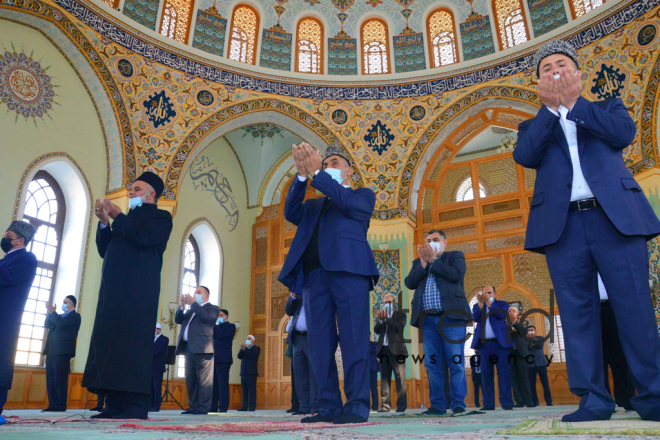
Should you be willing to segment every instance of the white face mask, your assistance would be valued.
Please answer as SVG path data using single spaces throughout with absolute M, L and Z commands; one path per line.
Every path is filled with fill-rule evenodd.
M 492 303 L 494 302 L 495 298 L 491 296 L 490 298 L 489 296 L 489 302 Z
M 393 304 L 389 303 L 386 303 L 384 307 L 384 310 L 389 313 L 390 311 L 391 313 L 394 309 L 394 308 Z
M 430 242 L 429 244 L 433 249 L 436 254 L 437 254 L 442 251 L 442 246 L 441 242 Z
M 343 170 L 341 170 L 333 168 L 326 168 L 325 171 L 327 173 L 332 177 L 332 179 L 339 183 L 341 185 L 343 182 L 344 178 L 342 178 L 342 172 L 349 168 L 347 168 Z

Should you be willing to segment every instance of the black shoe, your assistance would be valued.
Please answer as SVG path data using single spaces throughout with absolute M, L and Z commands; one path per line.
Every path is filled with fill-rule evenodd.
M 41 412 L 64 412 L 67 410 L 65 409 L 60 409 L 48 407 L 48 408 L 43 409 Z
M 190 408 L 186 410 L 181 413 L 183 415 L 189 415 L 194 413 L 195 411 L 192 409 Z
M 572 413 L 563 416 L 561 420 L 563 422 L 583 422 L 592 421 L 609 420 L 609 416 L 605 417 L 601 417 L 590 410 L 586 408 L 579 408 L 578 410 Z M 660 411 L 658 411 L 658 415 L 660 416 Z M 647 418 L 642 420 L 651 420 Z M 660 420 L 660 417 L 657 419 Z
M 148 411 L 150 412 L 159 412 L 159 409 L 153 408 Z
M 378 411 L 379 408 L 375 407 L 370 409 L 372 410 L 370 411 Z
M 390 412 L 390 409 L 388 408 L 383 407 L 379 409 L 378 412 L 382 413 L 389 412 Z
M 324 417 L 324 416 L 320 414 L 316 414 L 316 415 L 308 417 L 303 418 L 301 419 L 301 423 L 309 423 L 307 424 L 316 423 L 331 423 L 335 420 L 334 419 L 330 417 Z
M 479 410 L 482 411 L 493 411 L 496 409 L 493 407 L 483 407 Z
M 90 411 L 99 412 L 103 411 L 103 408 L 98 406 L 95 407 L 88 410 Z
M 453 410 L 452 409 L 453 414 L 457 414 L 464 413 L 466 411 L 465 408 L 461 407 L 458 407 Z
M 546 406 L 553 406 L 553 404 L 551 403 L 547 403 Z
M 526 407 L 533 408 L 539 405 L 533 404 L 528 404 L 530 405 L 526 405 Z
M 515 404 L 514 407 L 517 408 L 522 408 L 526 405 L 522 404 Z
M 219 410 L 218 413 L 226 413 L 229 411 L 225 409 L 226 410 Z
M 198 410 L 197 410 L 192 413 L 194 415 L 207 415 L 208 413 L 204 411 Z
M 513 407 L 509 406 L 506 406 L 502 408 L 505 410 L 513 410 Z
M 140 420 L 147 420 L 148 418 L 148 413 L 144 414 L 140 414 L 132 412 L 123 412 L 113 417 L 112 418 L 112 419 L 116 419 L 129 420 L 133 419 Z
M 241 408 L 236 411 L 247 411 L 247 408 Z
M 422 412 L 421 415 L 427 415 L 425 416 L 436 415 L 442 415 L 446 414 L 446 411 L 441 411 L 433 407 L 431 407 L 427 409 L 427 411 Z
M 113 410 L 109 409 L 106 408 L 105 410 L 95 415 L 91 416 L 91 418 L 96 419 L 111 419 L 119 413 Z
M 248 409 L 248 411 L 252 412 L 256 411 L 256 409 Z
M 480 405 L 479 402 L 475 402 L 475 408 L 479 408 Z
M 398 413 L 402 413 L 406 411 L 406 408 L 397 408 L 396 412 Z
M 334 424 L 355 424 L 366 423 L 368 420 L 356 414 L 345 412 L 334 421 Z
M 297 411 L 290 414 L 294 415 L 308 415 L 311 413 L 305 412 Z
M 293 413 L 297 412 L 300 410 L 298 409 L 291 408 L 285 411 L 290 414 Z

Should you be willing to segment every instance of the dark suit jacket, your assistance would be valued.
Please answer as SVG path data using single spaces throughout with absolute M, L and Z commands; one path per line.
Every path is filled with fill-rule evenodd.
M 509 304 L 505 301 L 501 301 L 495 300 L 490 307 L 492 314 L 487 318 L 492 327 L 496 337 L 502 348 L 513 348 L 513 343 L 507 340 L 507 323 Z M 480 309 L 478 304 L 474 304 L 473 309 L 473 319 L 477 324 L 473 338 L 471 348 L 478 350 L 484 345 L 481 340 L 482 334 L 482 327 L 481 323 L 482 317 L 486 314 L 487 307 L 484 305 L 483 309 Z M 501 311 L 493 311 L 493 309 L 501 309 Z M 483 334 L 485 339 L 485 328 Z
M 406 314 L 397 310 L 393 312 L 392 317 L 386 319 L 381 323 L 378 319 L 374 327 L 374 332 L 380 336 L 377 343 L 377 353 L 379 353 L 383 345 L 385 336 L 387 333 L 388 341 L 388 346 L 391 353 L 396 356 L 401 355 L 408 356 L 407 346 L 403 340 L 403 333 L 406 323 Z
M 530 364 L 530 367 L 543 367 L 548 365 L 548 363 L 543 350 L 543 347 L 545 343 L 543 336 L 535 336 L 529 344 L 530 354 L 534 355 L 534 364 Z
M 41 355 L 60 356 L 75 356 L 77 336 L 81 325 L 81 315 L 74 310 L 64 317 L 56 312 L 49 313 L 43 326 L 49 330 L 46 342 Z
M 241 349 L 237 356 L 241 361 L 240 376 L 249 375 L 253 375 L 258 376 L 258 360 L 260 353 L 260 347 L 253 345 L 249 348 Z
M 236 328 L 235 324 L 228 322 L 215 325 L 213 329 L 214 353 L 214 363 L 226 363 L 233 364 L 232 346 L 234 337 L 236 333 Z
M 631 144 L 635 136 L 636 126 L 621 99 L 617 98 L 592 103 L 581 96 L 568 114 L 567 119 L 576 123 L 581 170 L 592 192 L 605 213 L 618 231 L 625 235 L 642 235 L 650 239 L 660 234 L 660 223 L 642 190 L 630 173 L 622 158 L 622 150 Z M 547 107 L 542 106 L 535 118 L 522 122 L 519 126 L 517 146 L 513 153 L 515 161 L 525 167 L 536 169 L 536 180 L 527 229 L 525 249 L 542 253 L 544 247 L 556 243 L 562 235 L 567 218 L 572 186 L 573 170 L 568 144 L 560 123 L 560 118 L 552 113 Z
M 448 316 L 453 319 L 463 320 L 467 322 L 471 322 L 471 315 L 464 288 L 464 279 L 466 268 L 464 253 L 460 251 L 449 251 L 444 253 L 425 269 L 421 265 L 419 257 L 413 261 L 413 265 L 405 281 L 405 285 L 410 289 L 415 291 L 412 303 L 411 325 L 419 328 L 423 323 L 418 322 L 422 312 L 422 300 L 429 274 L 433 274 L 436 278 L 436 283 L 442 302 L 444 312 L 453 309 L 458 309 L 464 311 L 460 313 L 453 313 Z
M 175 315 L 175 322 L 182 325 L 178 340 L 176 354 L 180 356 L 184 354 L 180 347 L 183 335 L 188 324 L 190 322 L 190 326 L 188 330 L 188 347 L 191 353 L 214 353 L 214 347 L 213 340 L 214 332 L 213 328 L 215 325 L 220 312 L 220 308 L 209 303 L 201 306 L 195 302 L 191 306 L 185 313 L 183 309 L 178 309 Z M 190 321 L 194 311 L 195 315 L 194 320 Z
M 353 189 L 345 188 L 332 179 L 326 171 L 320 171 L 310 184 L 331 199 L 331 203 L 321 216 L 325 197 L 310 199 L 303 203 L 308 181 L 300 182 L 297 176 L 294 178 L 286 198 L 284 218 L 298 227 L 296 233 L 278 279 L 292 291 L 296 293 L 302 293 L 303 272 L 301 258 L 309 243 L 316 227 L 319 222 L 318 248 L 320 262 L 324 270 L 347 272 L 353 274 L 369 276 L 375 286 L 379 275 L 371 248 L 367 240 L 367 232 L 375 204 L 375 194 L 371 189 L 365 188 Z
M 292 316 L 290 330 L 287 337 L 286 342 L 288 344 L 292 344 L 292 333 L 299 318 L 300 312 L 302 308 L 303 304 L 303 297 L 299 294 L 295 300 L 289 295 L 289 297 L 285 306 L 285 312 L 288 316 Z
M 167 351 L 169 343 L 169 338 L 161 334 L 155 341 L 154 344 L 153 360 L 152 369 L 154 373 L 161 373 L 166 371 L 166 359 Z
M 378 343 L 373 341 L 370 341 L 370 359 L 369 363 L 371 372 L 379 372 L 380 370 L 380 365 L 377 357 L 378 349 Z
M 516 322 L 510 325 L 511 336 L 513 345 L 514 345 L 513 350 L 517 352 L 520 355 L 524 357 L 530 354 L 529 347 L 529 343 L 527 339 L 527 332 L 528 328 L 525 324 L 524 326 L 519 319 Z

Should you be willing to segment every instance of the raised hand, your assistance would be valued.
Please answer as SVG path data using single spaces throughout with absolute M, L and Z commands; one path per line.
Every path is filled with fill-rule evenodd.
M 552 73 L 549 72 L 543 73 L 539 79 L 538 86 L 538 91 L 539 97 L 544 105 L 552 110 L 557 111 L 561 103 L 557 84 L 559 80 L 555 80 Z
M 572 70 L 566 67 L 561 70 L 561 75 L 557 82 L 558 92 L 561 104 L 570 111 L 581 94 L 582 90 L 581 71 L 573 72 Z
M 303 163 L 302 155 L 302 151 L 300 145 L 295 145 L 295 143 L 292 147 L 292 153 L 297 172 L 301 177 L 307 177 L 308 175 Z
M 103 202 L 103 208 L 109 217 L 113 219 L 113 220 L 121 213 L 121 209 L 107 198 L 105 198 Z
M 322 169 L 322 160 L 319 152 L 307 143 L 302 143 L 301 146 L 302 150 L 303 164 L 306 170 L 311 174 L 315 174 L 315 172 Z
M 104 204 L 100 199 L 96 199 L 94 212 L 97 217 L 102 224 L 106 225 L 109 223 L 109 219 L 108 215 L 105 211 L 104 208 Z

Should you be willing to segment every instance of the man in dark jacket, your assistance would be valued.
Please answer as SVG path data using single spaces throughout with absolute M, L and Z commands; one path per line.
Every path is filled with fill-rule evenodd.
M 214 365 L 215 371 L 213 396 L 211 406 L 211 411 L 227 412 L 229 405 L 229 375 L 230 369 L 233 363 L 232 345 L 236 332 L 236 328 L 235 324 L 229 322 L 229 312 L 225 309 L 220 309 L 219 315 L 216 324 L 213 329 L 214 355 Z
M 15 359 L 21 322 L 28 295 L 37 270 L 37 257 L 25 249 L 37 230 L 30 224 L 22 221 L 14 221 L 6 231 L 0 243 L 1 250 L 6 254 L 4 258 L 0 260 L 0 300 L 3 304 L 0 308 L 0 358 L 0 424 L 5 424 L 5 419 L 1 415 L 7 399 L 8 391 L 12 386 Z
M 106 409 L 92 418 L 146 419 L 151 406 L 153 334 L 158 315 L 163 257 L 172 228 L 172 217 L 168 211 L 158 209 L 157 202 L 164 188 L 163 181 L 155 173 L 145 172 L 130 186 L 129 214 L 123 214 L 120 208 L 108 199 L 96 200 L 95 213 L 99 220 L 96 238 L 97 249 L 104 262 L 95 320 L 82 385 L 93 393 L 106 392 Z
M 371 403 L 371 409 L 376 412 L 379 408 L 378 383 L 378 374 L 380 370 L 380 366 L 377 355 L 378 351 L 378 343 L 375 341 L 370 341 L 370 381 Z
M 527 339 L 529 343 L 529 349 L 534 361 L 529 368 L 529 380 L 533 406 L 537 406 L 539 403 L 536 387 L 536 377 L 539 376 L 544 390 L 544 398 L 547 406 L 553 406 L 547 371 L 548 362 L 545 355 L 543 347 L 545 343 L 544 336 L 536 336 L 536 330 L 535 326 L 528 326 Z
M 159 412 L 162 398 L 162 388 L 163 374 L 166 370 L 166 361 L 167 351 L 169 344 L 169 338 L 161 334 L 162 333 L 161 324 L 157 322 L 155 332 L 152 371 L 153 369 L 152 392 L 151 396 L 152 400 L 151 412 Z
M 220 309 L 209 302 L 210 296 L 209 288 L 203 286 L 197 286 L 194 296 L 188 295 L 182 296 L 179 308 L 175 315 L 175 322 L 182 325 L 175 355 L 185 355 L 185 367 L 186 383 L 189 401 L 189 408 L 181 414 L 206 415 L 211 408 L 211 404 L 213 391 L 214 353 L 213 329 L 219 316 Z M 185 304 L 191 307 L 185 310 Z
M 240 344 L 241 348 L 237 356 L 241 361 L 241 367 L 240 371 L 242 391 L 242 406 L 238 411 L 256 411 L 256 386 L 258 374 L 258 360 L 260 353 L 260 347 L 254 345 L 255 339 L 253 335 L 249 335 L 245 343 Z
M 410 289 L 415 291 L 412 304 L 411 325 L 419 328 L 423 338 L 424 366 L 428 372 L 431 407 L 423 413 L 429 415 L 444 414 L 449 405 L 453 413 L 465 412 L 467 389 L 464 356 L 464 339 L 466 335 L 466 324 L 472 320 L 464 288 L 464 279 L 466 268 L 464 253 L 460 251 L 445 251 L 447 245 L 446 234 L 442 231 L 433 228 L 426 235 L 426 244 L 417 246 L 418 259 L 414 260 L 411 270 L 405 280 L 405 285 Z M 449 362 L 451 402 L 448 404 L 445 394 L 445 366 Z M 455 325 L 440 326 L 441 321 L 445 324 Z
M 532 407 L 533 405 L 530 387 L 529 386 L 529 365 L 526 359 L 529 354 L 528 342 L 526 337 L 527 331 L 527 326 L 518 319 L 518 308 L 511 306 L 509 309 L 510 322 L 507 324 L 510 330 L 512 341 L 514 346 L 511 350 L 509 357 L 509 364 L 511 369 L 512 389 L 515 403 L 514 407 Z
M 62 309 L 64 313 L 60 316 L 57 312 L 54 305 L 46 303 L 48 314 L 44 326 L 48 331 L 47 339 L 42 354 L 46 356 L 46 376 L 49 405 L 42 411 L 66 411 L 68 384 L 71 358 L 75 356 L 77 336 L 81 325 L 81 317 L 75 310 L 77 300 L 72 294 L 63 299 Z
M 407 408 L 406 375 L 406 367 L 405 360 L 409 354 L 404 341 L 403 334 L 406 322 L 406 314 L 396 309 L 395 294 L 389 293 L 383 296 L 384 309 L 377 312 L 377 319 L 373 332 L 379 335 L 377 351 L 380 365 L 382 406 L 378 412 L 389 412 L 391 405 L 391 378 L 394 371 L 397 394 L 397 412 L 404 412 Z

